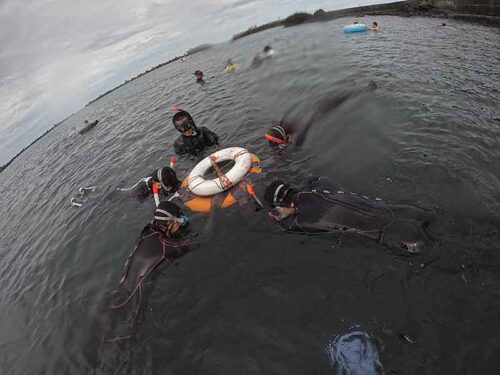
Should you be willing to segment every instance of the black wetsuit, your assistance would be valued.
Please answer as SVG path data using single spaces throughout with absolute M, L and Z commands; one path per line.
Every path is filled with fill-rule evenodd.
M 421 208 L 409 205 L 397 205 L 389 204 L 380 200 L 373 200 L 347 192 L 336 189 L 324 179 L 314 179 L 309 184 L 309 189 L 296 193 L 292 200 L 296 209 L 296 213 L 282 220 L 279 225 L 288 230 L 309 233 L 334 232 L 345 232 L 360 235 L 378 241 L 391 248 L 396 248 L 411 252 L 420 252 L 435 241 L 426 233 L 426 228 L 434 218 L 433 212 Z
M 118 288 L 110 297 L 105 299 L 99 310 L 99 315 L 90 328 L 88 338 L 84 350 L 84 354 L 89 362 L 97 365 L 100 359 L 100 352 L 108 345 L 118 342 L 120 350 L 126 349 L 126 344 L 134 334 L 144 292 L 144 284 L 150 278 L 153 271 L 165 260 L 172 260 L 184 254 L 189 250 L 189 246 L 196 243 L 193 241 L 181 239 L 182 234 L 176 235 L 176 238 L 170 238 L 165 234 L 157 229 L 152 223 L 144 228 L 136 245 L 129 256 L 125 268 L 125 272 Z
M 174 144 L 174 149 L 177 154 L 190 154 L 195 155 L 207 147 L 213 146 L 219 144 L 219 138 L 216 134 L 205 127 L 197 128 L 191 116 L 188 112 L 181 110 L 175 115 L 177 116 L 181 115 L 187 117 L 192 127 L 195 131 L 197 135 L 191 136 L 186 136 L 182 134 L 178 137 Z
M 177 154 L 197 154 L 201 151 L 207 147 L 217 145 L 219 144 L 219 140 L 217 134 L 216 134 L 205 127 L 200 127 L 202 128 L 197 128 L 197 134 L 194 136 L 188 136 L 180 135 L 177 139 L 174 144 L 174 149 Z
M 119 308 L 126 304 L 135 296 L 137 292 L 141 293 L 144 280 L 148 277 L 155 268 L 166 259 L 173 259 L 179 257 L 188 250 L 188 246 L 194 242 L 183 240 L 169 238 L 152 224 L 148 224 L 141 233 L 139 241 L 130 255 L 127 260 L 125 273 L 120 284 L 120 293 L 122 296 L 122 301 L 115 302 L 112 308 Z

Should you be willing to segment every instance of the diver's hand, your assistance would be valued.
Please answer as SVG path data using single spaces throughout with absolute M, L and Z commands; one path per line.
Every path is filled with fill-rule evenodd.
M 180 195 L 178 191 L 177 191 L 167 200 L 170 201 L 171 201 L 175 199 L 180 197 Z

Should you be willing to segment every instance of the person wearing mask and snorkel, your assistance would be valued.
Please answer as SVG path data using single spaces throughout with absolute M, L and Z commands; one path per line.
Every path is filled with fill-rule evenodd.
M 181 134 L 174 143 L 174 149 L 177 154 L 187 154 L 196 155 L 208 147 L 214 146 L 219 150 L 219 136 L 205 127 L 198 128 L 195 124 L 190 114 L 186 111 L 179 109 L 172 119 L 173 124 L 176 130 L 181 133 Z
M 232 72 L 239 68 L 239 66 L 238 64 L 234 64 L 232 59 L 228 59 L 227 64 L 224 69 L 224 71 L 228 72 Z
M 145 284 L 153 279 L 152 275 L 159 266 L 166 261 L 173 261 L 186 253 L 192 246 L 201 243 L 200 237 L 195 240 L 187 238 L 189 233 L 189 219 L 176 204 L 168 201 L 161 201 L 155 210 L 153 220 L 143 228 L 137 241 L 126 262 L 124 272 L 117 289 L 107 298 L 103 301 L 98 317 L 89 330 L 89 335 L 84 350 L 84 355 L 90 363 L 97 364 L 101 358 L 101 352 L 105 345 L 116 343 L 123 349 L 127 347 L 126 345 L 134 336 L 140 313 L 145 311 L 141 307 L 146 292 Z
M 187 235 L 189 227 L 189 219 L 175 203 L 168 201 L 163 201 L 155 208 L 154 217 L 151 223 L 146 225 L 142 231 L 138 241 L 132 252 L 129 256 L 125 268 L 125 273 L 120 284 L 120 288 L 125 292 L 126 296 L 125 301 L 129 301 L 142 285 L 145 280 L 162 261 L 167 260 L 171 260 L 180 256 L 187 251 L 190 242 L 182 240 Z M 116 308 L 120 307 L 115 304 Z
M 303 189 L 296 189 L 286 182 L 279 180 L 273 182 L 265 189 L 265 199 L 268 205 L 275 210 L 269 215 L 277 221 L 282 228 L 288 231 L 311 234 L 328 233 L 347 233 L 374 240 L 390 248 L 405 251 L 411 253 L 418 253 L 433 246 L 436 242 L 427 231 L 428 226 L 434 221 L 434 213 L 430 210 L 411 205 L 398 205 L 387 203 L 379 199 L 370 199 L 366 197 L 340 190 L 323 178 L 312 178 Z

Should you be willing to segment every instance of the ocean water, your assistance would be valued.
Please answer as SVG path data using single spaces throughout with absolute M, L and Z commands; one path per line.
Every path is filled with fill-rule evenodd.
M 500 366 L 498 328 L 500 324 L 500 167 L 500 30 L 455 21 L 425 18 L 367 17 L 360 22 L 379 21 L 380 31 L 344 35 L 340 30 L 350 19 L 269 30 L 192 55 L 142 76 L 79 111 L 26 151 L 0 174 L 0 373 L 5 374 L 70 374 L 88 373 L 181 374 L 331 374 L 334 370 L 327 351 L 332 339 L 357 326 L 367 332 L 377 347 L 379 358 L 387 374 L 467 374 L 492 373 Z M 359 238 L 334 235 L 316 237 L 280 232 L 263 210 L 243 213 L 237 208 L 216 211 L 211 239 L 173 263 L 160 265 L 150 283 L 133 343 L 130 348 L 102 348 L 103 363 L 95 367 L 83 355 L 91 326 L 98 318 L 100 304 L 119 283 L 126 259 L 144 225 L 151 220 L 154 202 L 140 203 L 115 189 L 131 185 L 160 166 L 167 165 L 177 134 L 171 125 L 172 105 L 188 110 L 198 124 L 219 133 L 222 146 L 244 146 L 263 159 L 264 178 L 256 191 L 261 194 L 266 183 L 276 176 L 300 186 L 308 177 L 322 175 L 349 191 L 394 202 L 408 202 L 436 210 L 437 220 L 431 229 L 440 245 L 412 257 Z M 272 154 L 262 134 L 289 110 L 299 116 L 314 110 L 322 100 L 367 86 L 372 79 L 378 86 L 377 91 L 358 94 L 318 119 L 301 149 L 290 149 L 279 155 Z M 268 43 L 277 53 L 256 69 L 250 68 L 251 59 Z M 85 196 L 82 207 L 71 207 L 70 200 L 82 186 L 98 186 L 96 191 Z M 197 161 L 179 157 L 175 170 L 183 178 Z M 203 232 L 209 217 L 196 213 L 190 217 L 193 231 Z M 77 134 L 85 119 L 101 122 L 85 135 Z M 241 67 L 231 74 L 222 71 L 228 57 Z M 196 85 L 193 71 L 204 70 L 206 85 Z

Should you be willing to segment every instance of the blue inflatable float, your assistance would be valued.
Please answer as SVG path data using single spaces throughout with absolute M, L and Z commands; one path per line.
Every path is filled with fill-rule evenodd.
M 343 32 L 345 33 L 362 32 L 367 30 L 367 26 L 363 24 L 353 24 L 343 27 Z

